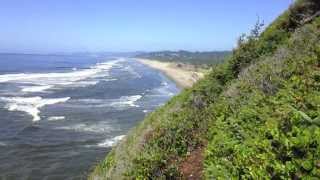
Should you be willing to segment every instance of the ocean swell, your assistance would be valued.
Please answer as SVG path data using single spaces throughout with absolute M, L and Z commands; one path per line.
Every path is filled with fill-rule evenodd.
M 93 78 L 100 77 L 109 77 L 109 70 L 118 63 L 124 60 L 120 59 L 117 59 L 119 60 L 110 61 L 102 63 L 98 63 L 94 66 L 92 66 L 86 69 L 76 70 L 71 71 L 67 72 L 40 73 L 28 73 L 10 74 L 6 74 L 0 75 L 0 83 L 14 83 L 29 84 L 33 84 L 30 86 L 22 86 L 21 91 L 24 92 L 39 92 L 56 87 L 73 86 L 79 85 L 80 86 L 95 85 L 97 82 L 93 80 Z M 113 78 L 109 80 L 114 80 Z
M 8 74 L 4 74 L 0 75 L 0 84 L 8 84 L 13 85 L 19 87 L 14 89 L 14 93 L 13 97 L 8 97 L 7 92 L 1 93 L 4 97 L 0 97 L 0 100 L 6 103 L 5 108 L 10 111 L 18 111 L 25 112 L 32 116 L 33 121 L 37 121 L 41 120 L 40 113 L 40 108 L 49 105 L 66 102 L 70 99 L 70 97 L 54 98 L 48 98 L 36 93 L 51 92 L 47 90 L 53 89 L 57 89 L 79 87 L 83 87 L 95 85 L 102 79 L 104 81 L 115 80 L 114 78 L 110 78 L 109 71 L 113 67 L 124 60 L 122 59 L 118 59 L 116 60 L 100 63 L 85 69 L 75 69 L 65 72 L 36 73 L 28 73 Z M 56 120 L 62 118 L 52 118 L 48 120 Z

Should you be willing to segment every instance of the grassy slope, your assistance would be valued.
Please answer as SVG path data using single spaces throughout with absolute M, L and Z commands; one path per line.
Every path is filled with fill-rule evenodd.
M 199 82 L 192 88 L 186 90 L 159 109 L 148 116 L 143 122 L 130 132 L 126 139 L 113 149 L 106 159 L 97 166 L 89 179 L 129 179 L 134 177 L 138 179 L 153 178 L 176 178 L 182 175 L 179 169 L 181 162 L 198 147 L 205 149 L 204 176 L 209 179 L 213 177 L 230 178 L 252 178 L 271 177 L 276 178 L 305 177 L 310 176 L 319 177 L 320 163 L 319 159 L 320 153 L 320 93 L 320 53 L 319 30 L 320 20 L 316 19 L 310 24 L 304 25 L 300 24 L 303 20 L 301 13 L 308 17 L 320 10 L 317 0 L 303 0 L 296 2 L 295 6 L 282 15 L 259 36 L 254 32 L 239 43 L 239 48 L 234 51 L 232 57 L 225 63 L 215 67 L 207 77 Z M 312 5 L 308 2 L 317 3 Z

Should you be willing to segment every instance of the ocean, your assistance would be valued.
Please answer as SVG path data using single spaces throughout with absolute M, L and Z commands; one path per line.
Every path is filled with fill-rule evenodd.
M 160 72 L 143 65 L 131 58 L 123 57 L 114 57 L 107 55 L 86 54 L 68 55 L 38 55 L 16 54 L 0 54 L 0 179 L 22 180 L 86 179 L 87 175 L 98 162 L 104 159 L 111 147 L 124 137 L 128 131 L 136 125 L 149 113 L 162 105 L 179 92 L 179 88 L 170 80 Z

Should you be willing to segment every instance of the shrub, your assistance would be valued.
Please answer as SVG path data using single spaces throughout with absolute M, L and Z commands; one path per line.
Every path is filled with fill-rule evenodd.
M 233 81 L 231 88 L 238 87 L 237 96 L 221 96 L 212 106 L 213 118 L 210 130 L 209 143 L 206 153 L 206 177 L 209 178 L 268 179 L 320 178 L 319 160 L 320 156 L 319 145 L 320 126 L 319 121 L 320 113 L 319 98 L 314 98 L 320 95 L 315 76 L 319 70 L 317 66 L 319 60 L 317 48 L 320 42 L 320 32 L 318 28 L 318 21 L 311 25 L 300 28 L 292 35 L 287 44 L 282 46 L 273 56 L 265 57 L 245 70 L 241 72 L 237 81 Z M 269 92 L 270 86 L 277 87 L 275 91 Z M 261 87 L 267 78 L 268 87 Z

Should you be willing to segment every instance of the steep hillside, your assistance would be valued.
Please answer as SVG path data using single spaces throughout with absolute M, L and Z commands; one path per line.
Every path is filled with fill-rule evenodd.
M 223 179 L 279 179 L 320 178 L 320 16 L 320 2 L 316 0 L 299 0 L 282 15 L 261 34 L 259 23 L 249 35 L 241 37 L 238 43 L 238 48 L 233 51 L 231 56 L 226 63 L 215 66 L 210 74 L 204 79 L 171 100 L 164 106 L 152 113 L 140 124 L 128 134 L 94 170 L 89 179 L 177 179 L 181 178 L 206 179 L 218 178 Z

